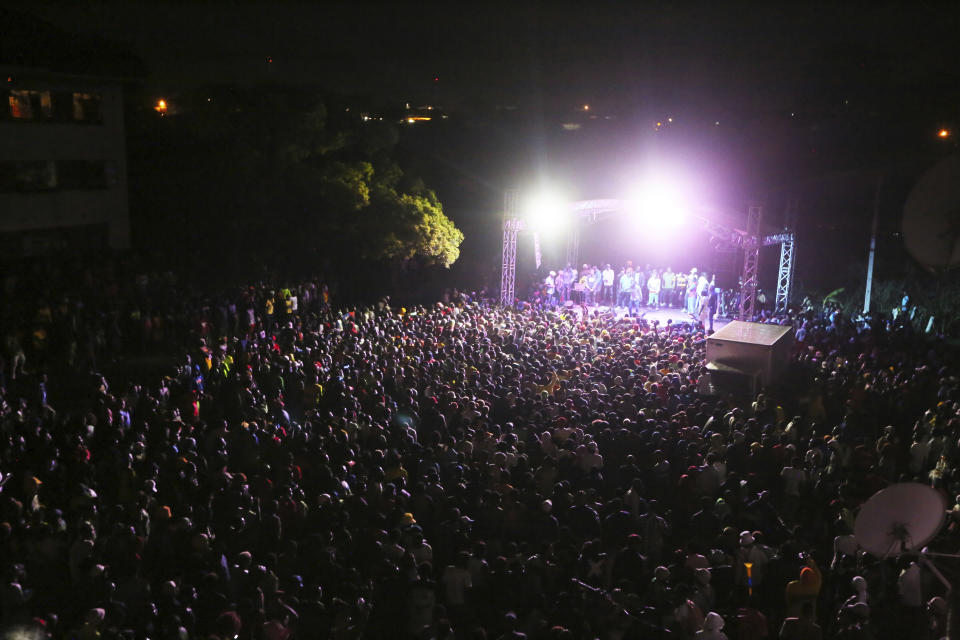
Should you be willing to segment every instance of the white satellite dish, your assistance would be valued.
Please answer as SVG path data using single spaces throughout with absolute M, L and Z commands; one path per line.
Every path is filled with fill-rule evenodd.
M 875 556 L 882 558 L 901 555 L 906 552 L 919 552 L 942 528 L 946 515 L 946 502 L 941 494 L 929 486 L 917 483 L 900 483 L 888 487 L 876 493 L 862 506 L 855 523 L 854 535 L 860 547 Z
M 930 269 L 947 269 L 960 264 L 960 156 L 951 156 L 941 161 L 923 174 L 911 191 L 905 204 L 902 219 L 902 226 L 905 248 L 921 265 Z

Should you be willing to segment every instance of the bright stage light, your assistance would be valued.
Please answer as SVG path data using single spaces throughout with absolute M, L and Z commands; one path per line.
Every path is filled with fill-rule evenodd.
M 690 215 L 690 205 L 686 192 L 679 183 L 664 177 L 650 177 L 640 184 L 628 200 L 628 213 L 637 227 L 647 230 L 670 230 L 682 226 Z
M 524 208 L 524 215 L 531 230 L 541 232 L 546 232 L 566 225 L 567 221 L 566 208 L 566 201 L 556 193 L 551 191 L 542 191 L 531 196 L 527 201 Z

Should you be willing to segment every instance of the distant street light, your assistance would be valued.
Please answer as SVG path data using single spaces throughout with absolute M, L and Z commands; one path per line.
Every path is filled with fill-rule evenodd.
M 940 129 L 938 132 L 938 137 L 943 138 L 948 138 L 950 135 L 950 131 L 947 129 Z
M 167 111 L 167 104 L 164 99 L 160 99 L 154 108 L 157 112 L 161 114 L 161 116 L 165 115 Z

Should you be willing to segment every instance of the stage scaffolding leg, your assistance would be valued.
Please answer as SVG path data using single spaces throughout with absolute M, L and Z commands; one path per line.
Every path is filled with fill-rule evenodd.
M 743 245 L 744 255 L 744 262 L 742 278 L 739 314 L 739 320 L 746 321 L 751 321 L 755 313 L 755 304 L 758 280 L 758 264 L 760 240 L 759 236 L 762 208 L 758 205 L 751 205 L 748 210 L 746 229 L 746 238 Z
M 788 310 L 792 285 L 795 244 L 795 236 L 791 232 L 785 240 L 781 243 L 781 249 L 775 309 L 776 313 L 782 313 Z
M 515 276 L 517 245 L 517 238 L 521 223 L 517 217 L 519 195 L 517 189 L 506 190 L 504 196 L 502 263 L 501 279 L 500 300 L 504 306 L 512 306 L 515 301 Z
M 513 306 L 515 299 L 515 276 L 517 245 L 517 239 L 520 222 L 516 219 L 508 219 L 504 221 L 503 234 L 502 263 L 501 291 L 500 300 L 503 306 Z

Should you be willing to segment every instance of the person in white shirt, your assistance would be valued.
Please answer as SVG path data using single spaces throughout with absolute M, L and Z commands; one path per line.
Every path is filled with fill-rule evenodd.
M 710 282 L 707 277 L 706 273 L 701 273 L 697 282 L 697 289 L 696 289 L 698 297 L 702 296 L 703 292 L 707 291 Z
M 610 264 L 606 264 L 606 265 L 602 272 L 602 286 L 601 303 L 607 304 L 612 306 L 615 302 L 614 295 L 614 284 L 616 275 Z
M 556 297 L 556 271 L 551 270 L 544 280 L 546 298 L 545 302 L 548 307 L 555 307 L 557 302 Z
M 628 307 L 630 303 L 631 295 L 634 285 L 635 280 L 632 268 L 628 267 L 620 276 L 619 285 L 618 306 L 623 307 Z
M 697 268 L 692 268 L 687 280 L 686 303 L 686 311 L 691 314 L 696 314 L 698 310 L 697 307 L 699 299 L 697 289 L 698 283 Z
M 660 304 L 660 293 L 662 282 L 658 271 L 654 270 L 647 282 L 648 294 L 648 306 L 655 308 L 659 308 Z
M 466 604 L 466 593 L 472 586 L 472 577 L 469 569 L 470 553 L 462 550 L 457 557 L 456 564 L 448 565 L 442 575 L 442 582 L 444 586 L 446 603 L 451 607 L 461 607 Z

